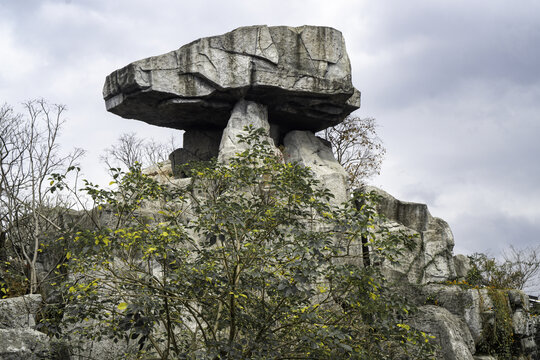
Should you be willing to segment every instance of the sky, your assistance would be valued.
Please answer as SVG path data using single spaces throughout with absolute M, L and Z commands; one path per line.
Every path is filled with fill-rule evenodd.
M 133 61 L 171 51 L 198 38 L 221 34 L 242 26 L 258 24 L 300 26 L 305 24 L 331 26 L 343 32 L 352 66 L 353 83 L 362 93 L 362 107 L 352 115 L 377 118 L 379 136 L 388 150 L 381 173 L 369 181 L 401 200 L 426 203 L 432 215 L 447 220 L 455 236 L 455 253 L 485 252 L 496 257 L 511 245 L 520 248 L 540 245 L 540 67 L 540 1 L 477 0 L 430 1 L 352 0 L 314 1 L 306 0 L 196 0 L 0 0 L 0 104 L 7 103 L 22 111 L 20 104 L 28 99 L 43 98 L 52 103 L 65 104 L 68 109 L 61 139 L 62 149 L 82 148 L 88 151 L 81 164 L 88 179 L 100 182 L 107 172 L 98 157 L 123 133 L 134 132 L 141 137 L 162 140 L 174 136 L 181 142 L 179 132 L 121 118 L 106 112 L 102 95 L 103 82 L 109 73 Z

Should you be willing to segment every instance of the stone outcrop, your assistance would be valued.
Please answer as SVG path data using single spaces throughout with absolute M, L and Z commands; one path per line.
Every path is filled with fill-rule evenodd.
M 457 279 L 459 281 L 465 281 L 468 273 L 471 269 L 471 260 L 466 256 L 462 254 L 458 254 L 453 257 L 454 258 L 454 262 Z
M 170 160 L 173 174 L 178 177 L 187 176 L 180 167 L 185 164 L 202 161 L 208 161 L 213 158 L 217 158 L 219 149 L 220 142 L 222 135 L 222 130 L 212 129 L 191 129 L 185 131 L 183 135 L 183 147 L 175 150 L 170 154 L 169 159 Z
M 528 296 L 523 291 L 480 288 L 473 288 L 467 285 L 465 281 L 468 272 L 471 268 L 470 259 L 463 255 L 452 256 L 454 243 L 451 231 L 447 223 L 431 216 L 426 205 L 401 201 L 381 190 L 373 187 L 367 187 L 362 191 L 375 192 L 379 197 L 379 202 L 376 206 L 378 213 L 384 216 L 383 226 L 394 232 L 403 232 L 410 235 L 415 235 L 415 247 L 411 249 L 404 248 L 396 263 L 383 263 L 383 271 L 389 279 L 399 282 L 402 286 L 400 290 L 410 293 L 409 297 L 421 310 L 409 320 L 417 329 L 434 335 L 442 350 L 436 359 L 462 359 L 489 360 L 498 358 L 491 356 L 492 352 L 509 351 L 522 355 L 521 359 L 539 359 L 540 355 L 536 338 L 540 322 L 534 317 L 530 317 Z
M 141 120 L 151 124 L 179 129 L 207 129 L 213 127 L 223 129 L 235 104 L 243 98 L 266 105 L 271 123 L 279 124 L 289 130 L 297 129 L 317 131 L 336 124 L 360 105 L 360 93 L 352 86 L 349 60 L 342 35 L 339 31 L 326 27 L 304 26 L 295 28 L 286 26 L 268 27 L 263 25 L 239 28 L 223 35 L 199 39 L 174 51 L 134 62 L 114 72 L 107 77 L 103 92 L 107 110 L 123 117 Z
M 0 300 L 0 359 L 13 360 L 26 360 L 49 359 L 58 358 L 59 353 L 55 346 L 44 333 L 35 330 L 36 320 L 37 313 L 41 306 L 42 299 L 41 295 L 35 294 Z M 68 360 L 69 355 L 60 358 Z
M 245 127 L 262 128 L 267 145 L 285 161 L 299 163 L 312 169 L 316 178 L 335 195 L 333 204 L 338 205 L 349 199 L 346 171 L 334 159 L 330 145 L 313 133 L 337 124 L 360 105 L 360 93 L 352 86 L 350 64 L 341 32 L 331 28 L 310 26 L 294 27 L 252 26 L 240 28 L 222 35 L 199 39 L 174 51 L 134 62 L 108 75 L 103 91 L 107 110 L 123 117 L 141 120 L 151 124 L 185 130 L 183 148 L 175 150 L 170 156 L 170 162 L 145 171 L 160 181 L 185 187 L 189 182 L 189 173 L 182 165 L 214 158 L 223 165 L 229 163 L 232 157 L 246 149 L 246 144 L 239 141 L 238 135 L 246 135 Z M 509 331 L 517 346 L 514 350 L 531 358 L 538 353 L 534 338 L 538 325 L 531 323 L 526 298 L 522 292 L 500 291 L 494 301 L 492 290 L 467 288 L 455 284 L 466 279 L 470 266 L 470 260 L 464 255 L 453 256 L 454 239 L 449 226 L 444 220 L 431 216 L 426 205 L 398 200 L 380 189 L 368 187 L 363 191 L 373 191 L 381 198 L 375 209 L 385 217 L 382 227 L 411 235 L 415 246 L 402 248 L 402 252 L 393 263 L 373 264 L 382 267 L 385 275 L 411 293 L 411 299 L 421 310 L 408 320 L 416 328 L 434 335 L 440 347 L 437 359 L 494 359 L 488 350 L 493 330 L 503 322 L 512 324 Z M 351 249 L 360 265 L 369 257 L 369 244 L 353 244 Z M 156 209 L 149 203 L 142 211 L 151 218 Z M 98 349 L 114 349 L 98 344 Z
M 37 294 L 28 295 L 0 300 L 0 328 L 9 329 L 18 328 L 33 327 L 36 325 L 35 320 L 35 316 L 41 305 L 42 299 L 41 295 Z
M 330 145 L 322 139 L 317 137 L 312 133 L 308 131 L 292 131 L 287 134 L 284 139 L 284 146 L 285 160 L 289 162 L 295 162 L 311 168 L 314 174 L 315 179 L 319 180 L 323 186 L 331 191 L 334 196 L 332 203 L 338 205 L 348 200 L 348 194 L 347 173 L 343 168 L 335 159 Z
M 473 360 L 473 355 L 475 352 L 475 345 L 469 330 L 465 323 L 461 319 L 444 308 L 432 305 L 426 305 L 419 308 L 418 314 L 416 314 L 413 324 L 418 330 L 428 333 L 435 337 L 435 341 L 440 347 L 440 351 L 437 358 L 447 360 Z
M 466 331 L 470 334 L 474 347 L 470 354 L 476 354 L 475 359 L 479 359 L 490 354 L 481 354 L 482 351 L 507 341 L 513 352 L 518 352 L 525 355 L 538 354 L 538 350 L 535 341 L 535 319 L 529 315 L 529 308 L 528 297 L 524 292 L 517 290 L 488 289 L 484 288 L 480 289 L 457 285 L 431 284 L 421 287 L 421 297 L 416 300 L 418 304 L 427 304 L 444 309 L 463 322 L 466 326 Z M 508 339 L 500 339 L 502 333 L 499 330 L 508 324 L 512 324 L 507 333 Z M 504 301 L 494 301 L 494 296 Z M 423 328 L 419 327 L 420 330 L 427 331 Z
M 235 106 L 232 112 L 226 127 L 223 132 L 219 148 L 218 161 L 222 163 L 227 163 L 233 157 L 247 149 L 249 145 L 240 141 L 239 136 L 245 136 L 249 133 L 244 128 L 252 125 L 254 129 L 263 129 L 265 134 L 261 140 L 267 142 L 269 146 L 274 148 L 273 152 L 277 153 L 278 151 L 274 144 L 274 142 L 270 137 L 270 125 L 268 121 L 268 114 L 266 106 L 255 102 L 241 100 Z
M 384 191 L 374 187 L 365 187 L 364 192 L 375 192 L 380 199 L 376 207 L 378 212 L 386 218 L 386 226 L 395 232 L 402 232 L 416 236 L 414 249 L 404 249 L 396 264 L 387 264 L 385 268 L 386 274 L 389 278 L 398 279 L 405 276 L 409 282 L 415 284 L 423 284 L 457 279 L 453 256 L 454 239 L 450 227 L 443 219 L 432 217 L 425 204 L 400 201 Z
M 48 337 L 44 334 L 29 328 L 17 328 L 15 329 L 0 329 L 0 359 L 11 360 L 26 360 L 51 359 L 51 355 L 49 341 Z

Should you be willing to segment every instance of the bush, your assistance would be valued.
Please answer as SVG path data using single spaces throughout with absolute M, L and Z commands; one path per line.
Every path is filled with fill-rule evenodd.
M 71 279 L 63 287 L 67 301 L 64 318 L 71 331 L 63 337 L 75 335 L 98 340 L 105 337 L 138 343 L 139 356 L 157 356 L 162 359 L 268 359 L 291 358 L 336 359 L 389 359 L 405 353 L 416 359 L 429 358 L 432 349 L 427 335 L 410 328 L 404 321 L 412 308 L 402 297 L 390 290 L 377 267 L 362 267 L 353 250 L 364 236 L 373 250 L 370 256 L 388 256 L 399 245 L 382 230 L 374 232 L 377 219 L 374 209 L 366 204 L 358 211 L 350 203 L 335 209 L 328 204 L 332 195 L 315 180 L 309 168 L 282 162 L 265 143 L 260 141 L 261 130 L 250 129 L 249 135 L 240 139 L 250 146 L 227 164 L 201 164 L 191 167 L 191 183 L 185 187 L 158 184 L 135 167 L 125 174 L 116 173 L 117 190 L 104 190 L 89 185 L 86 190 L 100 205 L 103 213 L 115 214 L 108 225 L 79 231 L 71 237 L 77 248 L 68 254 Z M 370 198 L 369 194 L 357 195 Z

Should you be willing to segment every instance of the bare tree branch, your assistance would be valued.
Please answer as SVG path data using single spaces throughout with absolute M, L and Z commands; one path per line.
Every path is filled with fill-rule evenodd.
M 65 156 L 60 152 L 58 138 L 66 109 L 65 105 L 50 104 L 42 99 L 24 102 L 25 115 L 15 113 L 12 107 L 4 104 L 0 109 L 0 231 L 6 242 L 11 244 L 14 253 L 29 270 L 30 292 L 36 292 L 38 282 L 36 270 L 40 248 L 48 229 L 54 221 L 50 216 L 51 211 L 58 212 L 62 204 L 62 198 L 56 194 L 52 196 L 48 178 L 55 172 L 65 172 L 67 168 L 75 164 L 84 152 L 78 148 Z
M 351 187 L 359 187 L 370 177 L 380 172 L 381 165 L 386 151 L 381 141 L 376 133 L 376 124 L 374 118 L 363 118 L 348 116 L 343 122 L 333 127 L 326 129 L 319 134 L 331 143 L 336 160 L 345 168 L 349 175 L 349 183 Z
M 147 167 L 162 162 L 167 161 L 170 153 L 176 149 L 176 144 L 172 135 L 167 143 L 163 143 L 152 139 L 146 140 L 137 136 L 134 132 L 122 134 L 111 147 L 107 148 L 101 158 L 105 163 L 108 168 L 121 167 L 129 168 L 138 163 L 142 166 Z

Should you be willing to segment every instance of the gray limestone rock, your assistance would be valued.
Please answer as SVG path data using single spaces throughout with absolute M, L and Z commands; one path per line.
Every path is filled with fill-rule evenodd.
M 41 305 L 42 296 L 38 294 L 31 295 L 28 295 L 0 300 L 0 328 L 10 329 L 17 328 L 31 327 L 35 326 L 35 316 Z
M 427 225 L 427 230 L 420 234 L 424 241 L 425 253 L 425 261 L 424 280 L 426 283 L 452 280 L 456 278 L 453 256 L 454 240 L 451 230 L 447 222 L 442 219 L 430 216 Z
M 475 343 L 482 342 L 483 336 L 484 322 L 493 320 L 495 315 L 493 311 L 493 303 L 488 293 L 488 289 L 464 289 L 458 286 L 445 285 L 439 284 L 429 284 L 422 289 L 427 302 L 431 303 L 435 303 L 439 306 L 443 307 L 455 315 L 463 319 L 468 326 Z
M 441 347 L 441 352 L 437 357 L 446 360 L 473 360 L 473 355 L 475 352 L 475 344 L 467 326 L 461 319 L 442 307 L 431 305 L 426 305 L 420 307 L 418 312 L 412 321 L 413 326 L 417 329 L 435 336 L 435 340 Z
M 527 337 L 532 335 L 532 328 L 528 325 L 530 325 L 528 314 L 522 309 L 518 309 L 518 310 L 514 312 L 512 318 L 512 322 L 514 334 L 520 337 Z
M 286 134 L 283 141 L 284 147 L 285 161 L 290 162 L 296 162 L 302 165 L 310 167 L 314 174 L 315 179 L 321 181 L 322 186 L 326 187 L 335 196 L 331 203 L 338 205 L 348 200 L 348 196 L 347 173 L 334 157 L 332 151 L 327 142 L 319 138 L 309 131 L 293 131 Z
M 254 129 L 263 128 L 266 133 L 266 137 L 260 140 L 267 141 L 269 145 L 273 147 L 276 154 L 279 152 L 270 136 L 270 125 L 268 122 L 268 115 L 266 106 L 261 104 L 249 101 L 241 100 L 235 106 L 232 112 L 226 128 L 224 130 L 219 147 L 218 162 L 226 163 L 237 154 L 247 149 L 248 144 L 239 142 L 239 135 L 247 135 L 246 126 L 253 126 Z
M 471 268 L 471 262 L 469 257 L 461 254 L 458 254 L 454 256 L 454 264 L 456 272 L 457 280 L 462 281 L 466 279 L 467 275 Z
M 29 328 L 15 328 L 13 329 L 0 329 L 0 359 L 7 360 L 26 360 L 51 359 L 52 354 L 51 354 L 48 337 L 44 334 Z
M 169 158 L 171 162 L 172 170 L 175 176 L 187 175 L 182 173 L 180 166 L 187 163 L 203 161 L 208 161 L 213 158 L 217 158 L 221 139 L 223 131 L 211 128 L 209 129 L 191 129 L 184 132 L 183 139 L 183 148 L 177 149 L 170 154 Z
M 524 292 L 520 290 L 514 289 L 513 290 L 509 290 L 508 293 L 509 301 L 511 305 L 513 310 L 521 309 L 528 310 L 529 310 L 530 304 L 528 295 Z
M 296 129 L 320 130 L 341 122 L 345 116 L 360 106 L 360 93 L 352 85 L 350 64 L 342 34 L 333 28 L 309 26 L 293 27 L 282 26 L 272 27 L 262 25 L 239 28 L 223 35 L 199 39 L 174 51 L 134 62 L 112 73 L 107 77 L 103 91 L 107 110 L 123 117 L 141 120 L 151 124 L 180 129 L 203 128 L 213 127 L 223 129 L 236 102 L 243 98 L 267 105 L 270 122 L 278 124 L 286 131 Z
M 417 234 L 415 249 L 411 250 L 405 249 L 399 259 L 398 264 L 392 265 L 388 264 L 385 270 L 393 279 L 400 273 L 412 283 L 423 284 L 457 279 L 453 256 L 454 239 L 449 226 L 444 220 L 432 216 L 425 204 L 400 201 L 384 191 L 375 187 L 367 186 L 362 191 L 369 192 L 375 192 L 379 197 L 379 201 L 376 205 L 377 212 L 386 217 L 390 230 L 396 232 L 403 231 L 409 234 Z
M 538 346 L 535 341 L 533 337 L 528 337 L 520 339 L 520 347 L 523 353 L 527 355 L 533 353 L 537 352 Z M 538 359 L 539 357 L 537 356 L 532 359 Z

